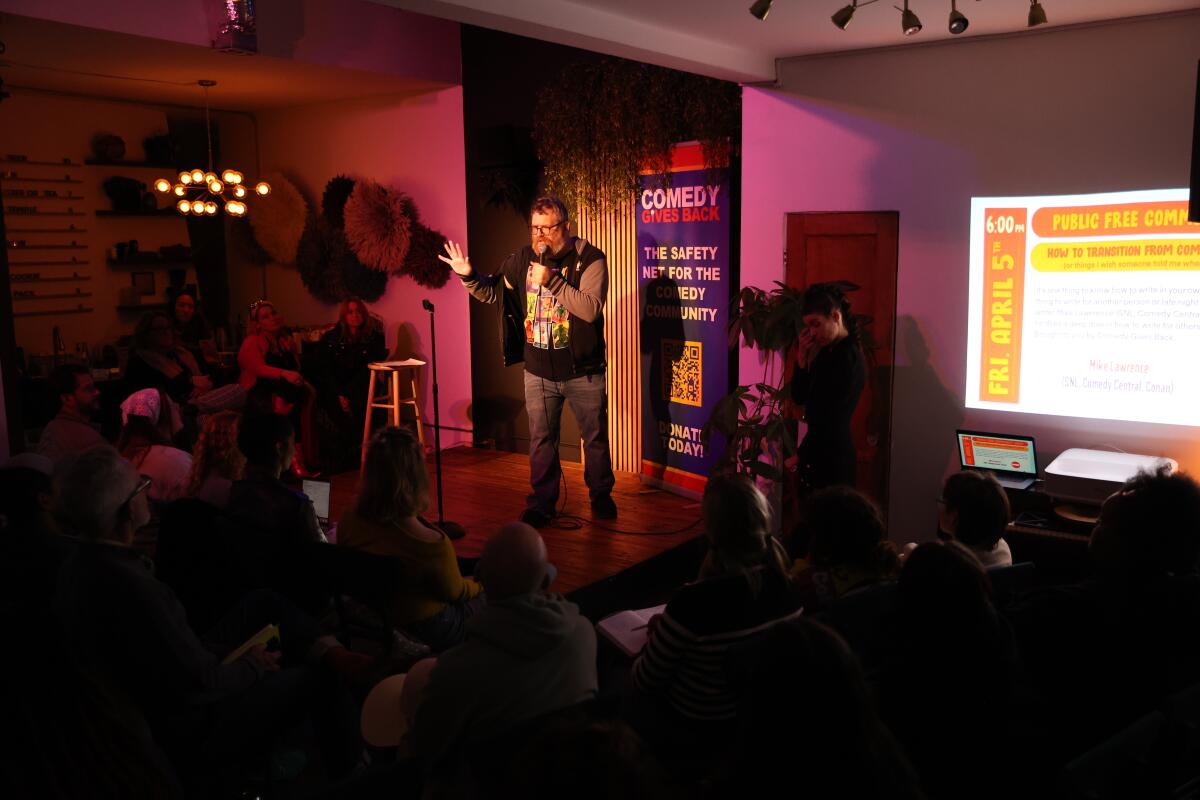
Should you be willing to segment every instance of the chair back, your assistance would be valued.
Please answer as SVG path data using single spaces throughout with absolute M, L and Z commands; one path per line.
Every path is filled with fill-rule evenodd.
M 996 566 L 987 568 L 986 573 L 991 582 L 996 606 L 1000 608 L 1018 596 L 1027 592 L 1033 588 L 1036 575 L 1036 568 L 1034 562 L 1020 562 L 1005 566 Z
M 309 559 L 315 573 L 321 576 L 325 586 L 333 594 L 339 637 L 346 645 L 356 635 L 378 641 L 389 649 L 394 640 L 392 628 L 393 606 L 406 572 L 404 562 L 397 557 L 377 555 L 348 547 L 316 542 L 310 548 Z M 365 606 L 378 618 L 378 623 L 365 625 L 357 620 L 346 602 L 348 598 Z

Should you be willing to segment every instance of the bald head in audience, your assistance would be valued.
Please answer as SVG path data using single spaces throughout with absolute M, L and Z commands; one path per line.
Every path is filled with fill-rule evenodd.
M 514 522 L 506 525 L 490 539 L 484 549 L 479 566 L 479 576 L 489 602 L 497 602 L 535 592 L 547 587 L 548 564 L 545 544 L 536 529 L 524 523 Z

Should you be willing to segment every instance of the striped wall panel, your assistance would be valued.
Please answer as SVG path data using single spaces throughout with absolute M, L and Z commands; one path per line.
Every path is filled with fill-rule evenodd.
M 640 473 L 641 457 L 641 383 L 639 341 L 640 314 L 638 288 L 635 217 L 631 207 L 623 213 L 596 215 L 578 214 L 577 234 L 596 245 L 606 253 L 609 273 L 608 297 L 605 312 L 605 332 L 608 360 L 609 432 L 613 470 Z

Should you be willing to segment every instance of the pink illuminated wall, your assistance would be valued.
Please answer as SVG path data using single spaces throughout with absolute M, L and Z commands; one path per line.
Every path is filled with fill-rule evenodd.
M 258 115 L 258 138 L 263 172 L 278 171 L 288 176 L 317 210 L 326 181 L 338 174 L 369 178 L 398 187 L 412 196 L 426 224 L 459 241 L 466 240 L 465 171 L 462 137 L 462 91 L 457 87 L 414 97 L 332 103 Z M 415 354 L 427 360 L 430 353 L 428 313 L 421 308 L 421 299 L 430 298 L 437 310 L 439 371 L 442 425 L 470 430 L 471 377 L 468 296 L 456 279 L 435 291 L 418 286 L 411 278 L 391 278 L 385 296 L 370 308 L 387 323 L 389 348 L 395 343 L 399 325 L 412 340 Z M 337 309 L 318 302 L 304 288 L 293 265 L 269 265 L 266 276 L 268 293 L 292 323 L 313 324 L 335 320 Z M 262 270 L 257 267 L 231 267 L 231 288 L 235 308 L 242 308 L 262 292 Z M 432 423 L 431 375 L 425 371 L 423 411 Z M 471 438 L 466 433 L 446 431 L 441 439 L 443 447 Z
M 783 278 L 784 216 L 787 212 L 899 210 L 900 238 L 890 517 L 893 539 L 922 539 L 932 535 L 940 481 L 954 465 L 953 429 L 960 426 L 1035 434 L 1040 455 L 1052 457 L 1067 447 L 1106 447 L 1173 456 L 1194 470 L 1200 469 L 1200 434 L 1188 428 L 963 410 L 969 206 L 971 196 L 1060 194 L 1186 186 L 1188 177 L 1200 14 L 1192 12 L 1162 18 L 926 46 L 904 46 L 882 51 L 783 62 L 779 89 L 747 88 L 744 93 L 742 282 L 763 287 Z M 763 372 L 754 352 L 741 353 L 740 383 L 752 383 Z
M 461 81 L 457 23 L 412 13 L 364 0 L 255 0 L 259 55 L 396 75 L 407 78 L 456 83 Z M 0 11 L 79 26 L 208 47 L 216 35 L 221 3 L 210 0 L 122 0 L 118 2 L 97 2 L 86 0 L 0 0 Z

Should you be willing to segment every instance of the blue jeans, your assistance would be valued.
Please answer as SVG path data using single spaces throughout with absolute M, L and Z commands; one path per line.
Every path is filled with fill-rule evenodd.
M 530 461 L 532 493 L 527 497 L 527 507 L 552 516 L 559 497 L 560 462 L 558 449 L 561 417 L 564 399 L 570 404 L 582 437 L 585 462 L 585 481 L 592 501 L 609 495 L 615 483 L 609 449 L 606 379 L 603 373 L 558 381 L 539 378 L 526 371 L 524 375 L 525 396 L 530 435 Z

